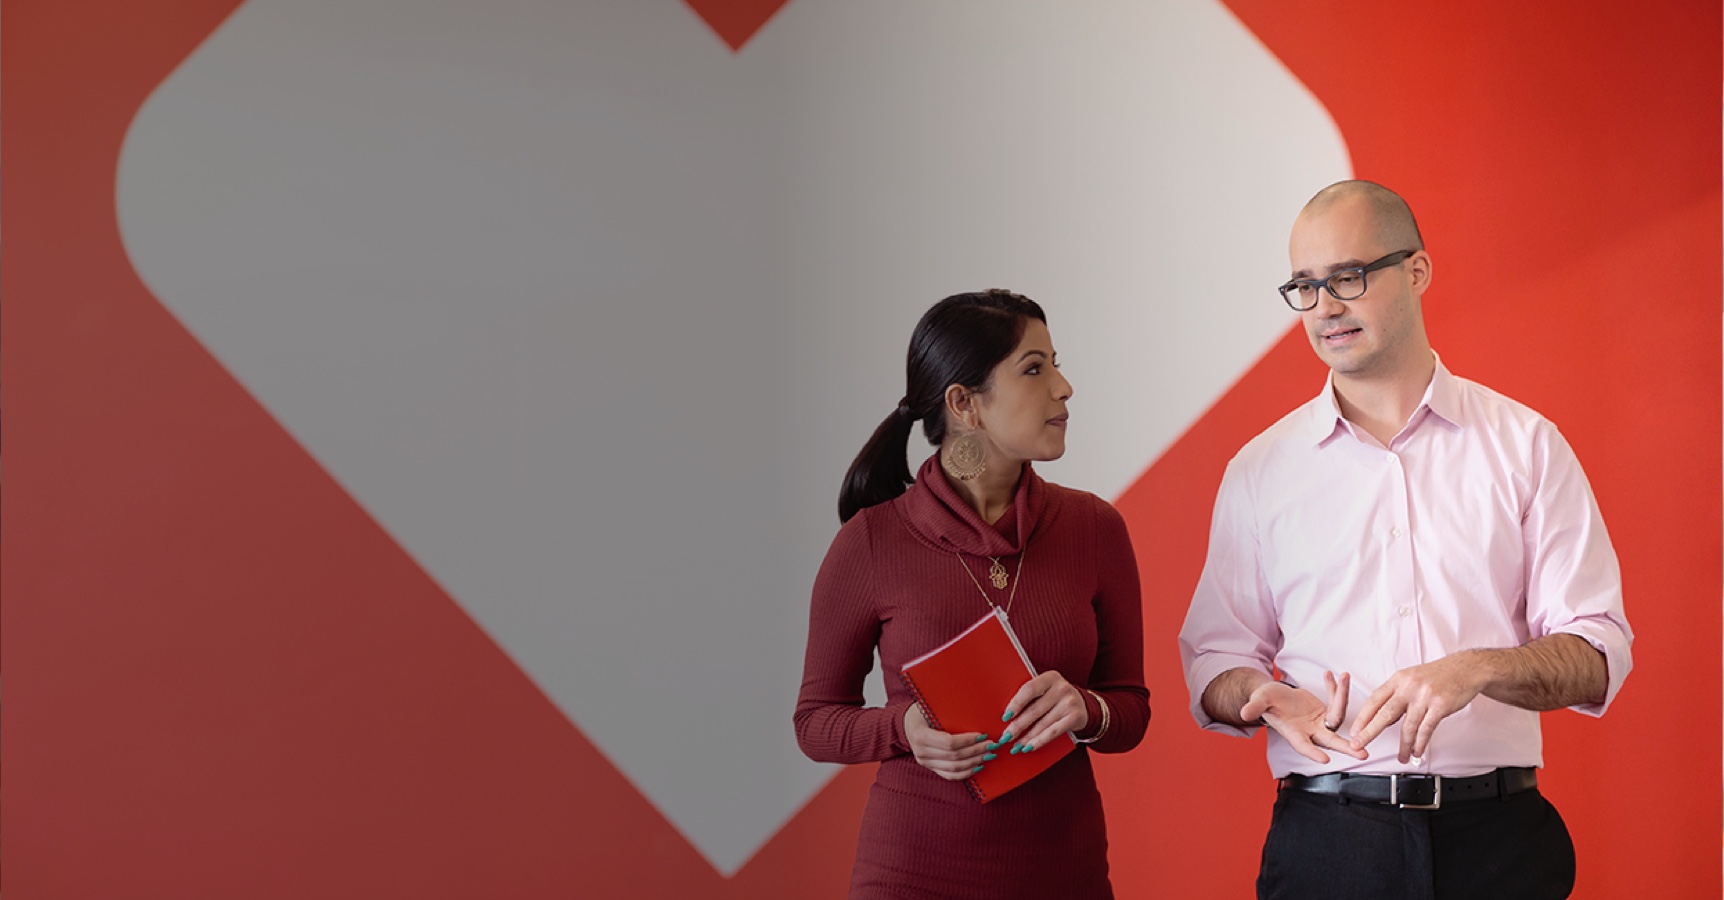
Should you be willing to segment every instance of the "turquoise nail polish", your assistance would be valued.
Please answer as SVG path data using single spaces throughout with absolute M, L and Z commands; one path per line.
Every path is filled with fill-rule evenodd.
M 1026 754 L 1032 752 L 1036 747 L 1032 744 L 1024 744 L 1022 748 L 1021 752 Z
M 986 753 L 982 758 L 984 763 L 992 761 L 997 759 L 997 754 L 993 753 Z
M 986 745 L 986 749 L 992 751 L 997 750 L 1004 746 L 1004 741 L 1000 742 L 991 742 Z
M 1007 710 L 1002 716 L 1002 722 L 1007 722 L 1013 717 L 1015 713 L 1011 710 Z
M 989 736 L 986 734 L 979 734 L 975 741 L 979 743 L 989 740 Z
M 979 765 L 972 769 L 972 774 L 980 773 L 983 769 L 983 766 Z
M 1008 731 L 1002 735 L 1001 742 L 1006 744 L 1012 740 L 1012 734 Z
M 1015 755 L 1020 752 L 1021 748 L 1017 746 L 1015 746 L 1011 749 L 1010 754 Z

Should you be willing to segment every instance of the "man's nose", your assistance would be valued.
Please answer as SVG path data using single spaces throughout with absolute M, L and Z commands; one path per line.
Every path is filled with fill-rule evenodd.
M 1346 302 L 1338 299 L 1326 288 L 1320 288 L 1316 291 L 1317 301 L 1312 313 L 1319 318 L 1331 318 L 1340 315 L 1346 311 Z

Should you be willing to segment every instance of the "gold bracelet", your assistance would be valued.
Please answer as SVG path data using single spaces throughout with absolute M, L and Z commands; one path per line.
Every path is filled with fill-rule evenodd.
M 1101 724 L 1099 730 L 1092 736 L 1088 738 L 1074 738 L 1079 744 L 1086 744 L 1093 743 L 1101 739 L 1107 732 L 1111 723 L 1111 713 L 1110 708 L 1104 698 L 1094 691 L 1086 688 L 1085 692 L 1094 697 L 1101 711 Z

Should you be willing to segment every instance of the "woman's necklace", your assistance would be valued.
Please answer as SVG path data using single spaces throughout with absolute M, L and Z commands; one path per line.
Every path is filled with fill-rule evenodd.
M 991 581 L 996 589 L 1006 589 L 1008 582 L 1008 578 L 1005 567 L 1001 563 L 997 557 L 990 557 L 992 565 L 989 570 L 989 577 Z
M 1003 611 L 1008 617 L 1018 587 L 1021 582 L 1021 576 L 1027 549 L 1027 542 L 1019 554 L 1016 577 L 1009 579 L 1005 568 L 997 557 L 989 557 L 992 563 L 988 574 L 991 581 L 997 589 L 1005 589 L 1009 580 L 1011 587 L 1007 603 Z M 991 608 L 999 609 L 989 596 L 987 592 L 965 562 L 961 551 L 955 551 L 960 564 Z

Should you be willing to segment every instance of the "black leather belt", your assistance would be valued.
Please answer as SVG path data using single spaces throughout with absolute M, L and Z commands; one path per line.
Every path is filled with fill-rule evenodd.
M 1290 775 L 1281 780 L 1281 785 L 1288 788 L 1411 809 L 1437 809 L 1448 803 L 1505 797 L 1537 788 L 1536 768 L 1502 768 L 1476 776 L 1457 778 L 1421 774 L 1363 775 L 1348 773 L 1332 773 L 1314 776 Z

